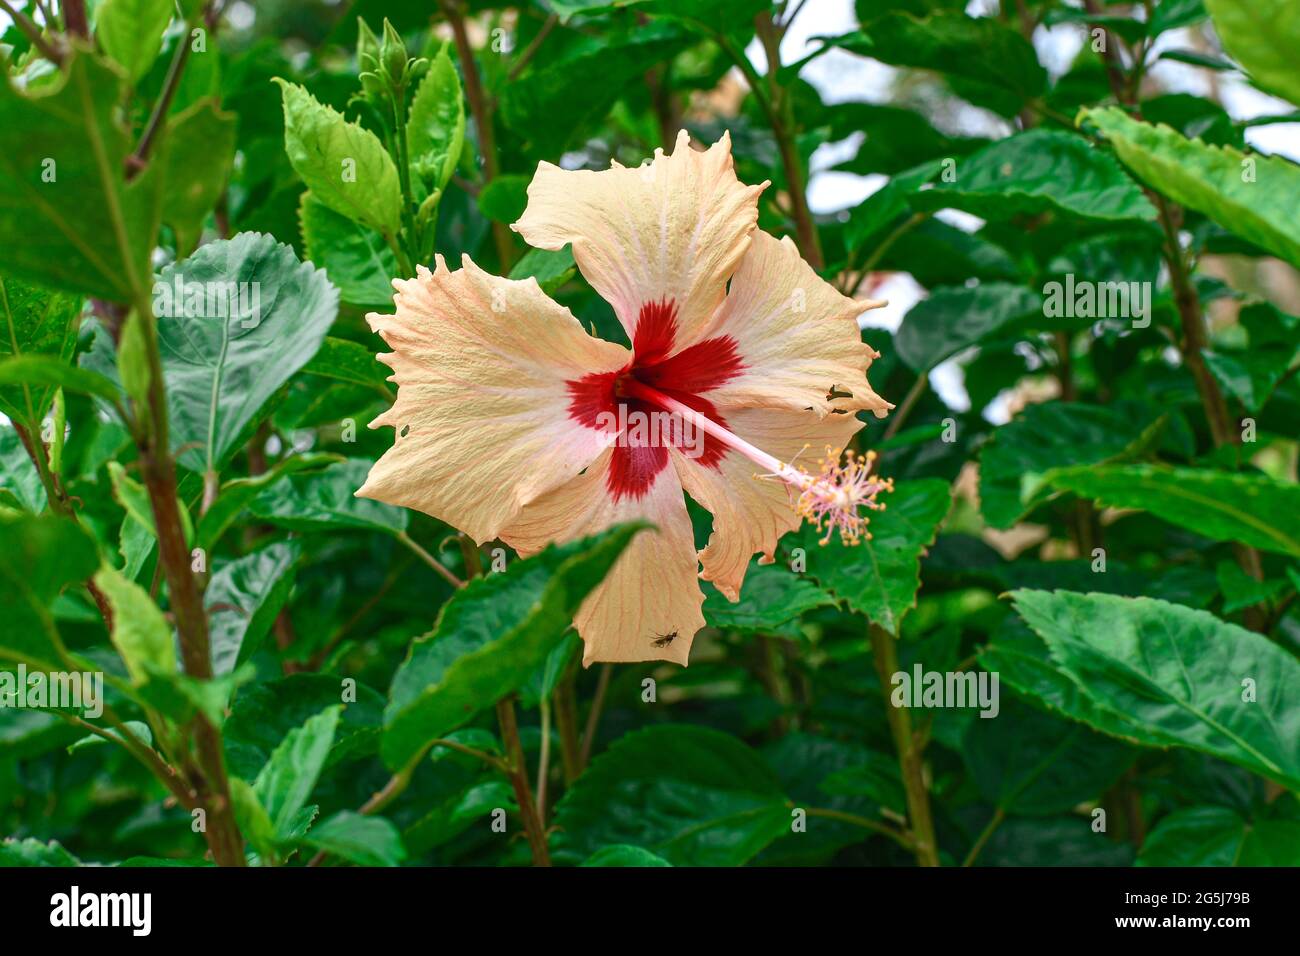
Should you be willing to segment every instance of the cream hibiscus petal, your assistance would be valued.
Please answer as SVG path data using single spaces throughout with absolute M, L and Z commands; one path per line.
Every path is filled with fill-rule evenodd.
M 565 542 L 598 532 L 620 522 L 644 519 L 657 527 L 637 534 L 599 586 L 587 597 L 575 618 L 575 625 L 584 642 L 584 665 L 594 661 L 625 662 L 667 660 L 686 665 L 694 636 L 704 625 L 692 526 L 675 469 L 664 467 L 637 493 L 620 493 L 616 462 L 622 449 L 611 449 L 575 480 L 531 502 L 501 534 L 502 540 L 526 556 L 553 542 Z
M 717 406 L 812 408 L 821 416 L 833 411 L 869 410 L 881 418 L 892 406 L 872 390 L 865 373 L 878 353 L 862 341 L 856 317 L 881 303 L 851 299 L 840 294 L 803 261 L 791 238 L 777 239 L 756 228 L 748 250 L 733 277 L 726 300 L 702 336 L 712 341 L 732 341 L 737 360 L 735 373 L 707 394 Z
M 713 515 L 713 531 L 707 546 L 698 555 L 703 566 L 702 579 L 712 582 L 728 600 L 737 601 L 750 559 L 757 552 L 764 563 L 771 563 L 779 537 L 798 528 L 802 519 L 794 506 L 798 497 L 787 483 L 757 474 L 754 462 L 730 449 L 714 468 L 703 465 L 685 451 L 673 449 L 672 459 L 685 490 Z M 808 413 L 776 409 L 738 409 L 728 412 L 727 425 L 738 436 L 777 457 L 782 463 L 816 460 L 830 454 L 836 457 L 863 424 L 853 415 L 830 415 L 818 422 L 810 422 Z
M 577 476 L 613 442 L 615 433 L 576 421 L 571 414 L 571 383 L 592 372 L 613 373 L 627 364 L 630 355 L 624 347 L 588 336 L 569 310 L 548 299 L 534 280 L 512 281 L 483 272 L 465 256 L 462 269 L 450 271 L 440 255 L 433 273 L 421 267 L 415 279 L 394 281 L 396 315 L 367 315 L 371 326 L 394 351 L 378 357 L 392 368 L 398 391 L 393 406 L 370 425 L 396 428 L 395 445 L 379 459 L 357 495 L 419 510 L 460 528 L 480 543 L 494 538 L 530 501 Z
M 757 198 L 768 183 L 749 187 L 736 180 L 728 133 L 704 152 L 692 150 L 688 134 L 682 131 L 670 156 L 657 149 L 653 161 L 635 169 L 615 164 L 608 171 L 567 170 L 542 162 L 528 190 L 529 201 L 523 216 L 512 227 L 533 246 L 554 250 L 571 243 L 575 260 L 585 278 L 610 303 L 641 356 L 657 349 L 662 356 L 692 344 L 723 300 L 727 282 L 745 252 L 757 221 Z

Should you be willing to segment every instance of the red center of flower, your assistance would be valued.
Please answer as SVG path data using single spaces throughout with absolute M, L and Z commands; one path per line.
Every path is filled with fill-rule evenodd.
M 744 370 L 733 339 L 725 335 L 703 340 L 673 354 L 678 329 L 676 302 L 667 299 L 642 305 L 633 337 L 633 360 L 617 372 L 591 374 L 567 383 L 570 399 L 569 417 L 593 429 L 619 432 L 606 485 L 615 502 L 627 495 L 637 499 L 646 493 L 657 474 L 668 465 L 668 445 L 674 445 L 705 467 L 717 467 L 726 450 L 719 442 L 657 406 L 626 393 L 627 379 L 632 379 L 678 401 L 724 427 L 716 408 L 700 394 L 717 388 Z

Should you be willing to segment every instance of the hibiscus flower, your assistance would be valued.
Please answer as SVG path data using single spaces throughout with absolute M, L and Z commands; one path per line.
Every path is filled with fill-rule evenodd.
M 397 400 L 370 425 L 396 428 L 395 445 L 375 464 L 358 495 L 420 510 L 458 528 L 480 544 L 499 538 L 524 555 L 637 518 L 656 526 L 636 536 L 574 620 L 585 645 L 584 661 L 687 660 L 693 637 L 703 627 L 701 577 L 735 602 L 753 554 L 770 563 L 779 538 L 806 519 L 856 542 L 877 493 L 890 487 L 870 474 L 871 459 L 839 455 L 861 424 L 855 412 L 868 409 L 881 418 L 891 406 L 869 386 L 865 372 L 877 354 L 861 340 L 856 318 L 877 303 L 846 298 L 813 272 L 789 238 L 779 240 L 757 228 L 759 187 L 737 181 L 727 135 L 706 151 L 695 151 L 682 131 L 673 152 L 638 168 L 570 172 L 542 162 L 529 188 L 527 209 L 512 228 L 534 247 L 556 251 L 571 243 L 576 264 L 592 287 L 610 303 L 633 348 L 589 336 L 571 312 L 546 296 L 533 278 L 515 282 L 483 271 L 466 256 L 453 272 L 438 255 L 434 269 L 394 283 L 396 314 L 366 317 L 393 352 L 378 357 L 392 368 Z M 697 553 L 683 490 L 713 515 L 713 531 L 706 547 Z M 807 447 L 828 449 L 819 471 L 810 474 L 793 462 Z

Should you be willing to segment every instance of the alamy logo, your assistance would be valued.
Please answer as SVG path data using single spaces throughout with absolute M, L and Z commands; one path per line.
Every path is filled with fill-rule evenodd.
M 151 933 L 151 893 L 81 893 L 78 886 L 73 885 L 69 893 L 56 893 L 51 898 L 50 925 L 56 927 L 130 927 L 136 937 L 147 936 Z
M 925 708 L 980 708 L 980 718 L 994 718 L 1000 713 L 999 690 L 999 678 L 998 673 L 965 671 L 950 672 L 924 671 L 921 663 L 916 663 L 911 674 L 901 671 L 894 673 L 891 678 L 893 689 L 890 700 L 894 707 Z
M 1151 324 L 1152 284 L 1148 281 L 1104 282 L 1080 281 L 1071 273 L 1066 275 L 1064 284 L 1056 281 L 1046 283 L 1043 288 L 1045 299 L 1043 307 L 1044 315 L 1049 318 L 1130 319 L 1134 328 L 1146 328 Z
M 33 671 L 29 673 L 25 664 L 19 664 L 14 672 L 0 672 L 0 709 L 15 708 L 53 709 L 79 711 L 87 718 L 99 718 L 103 712 L 103 674 L 99 672 L 57 672 Z
M 260 283 L 256 281 L 248 282 L 222 281 L 186 281 L 180 272 L 173 274 L 171 282 L 156 281 L 152 288 L 154 316 L 162 317 L 239 319 L 242 328 L 256 328 L 260 323 Z

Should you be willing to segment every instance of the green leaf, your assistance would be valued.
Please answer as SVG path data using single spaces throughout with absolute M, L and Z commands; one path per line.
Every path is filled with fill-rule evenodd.
M 328 852 L 358 865 L 393 867 L 398 866 L 407 855 L 399 831 L 391 822 L 381 817 L 363 815 L 350 811 L 342 811 L 313 827 L 301 841 L 311 847 Z
M 745 633 L 771 634 L 811 609 L 835 604 L 837 600 L 808 579 L 791 573 L 778 565 L 765 565 L 754 563 L 749 568 L 737 603 L 730 602 L 710 584 L 704 584 L 705 598 L 703 610 L 707 624 L 714 627 Z
M 906 314 L 894 340 L 894 347 L 900 359 L 918 373 L 925 372 L 966 348 L 1018 321 L 1042 313 L 1043 301 L 1039 293 L 1019 285 L 990 282 L 973 287 L 940 288 L 916 305 Z
M 97 372 L 69 365 L 58 359 L 44 355 L 25 355 L 0 361 L 0 386 L 7 386 L 3 390 L 12 393 L 23 386 L 39 386 L 52 395 L 54 389 L 61 387 L 68 391 L 95 396 L 110 401 L 117 399 L 120 395 L 112 380 Z M 21 417 L 26 417 L 24 408 Z
M 1143 844 L 1137 860 L 1137 866 L 1210 866 L 1215 867 L 1248 866 L 1300 867 L 1300 822 L 1293 820 L 1268 820 L 1249 822 L 1232 809 L 1216 806 L 1182 808 L 1162 819 L 1150 832 Z
M 265 489 L 248 508 L 253 515 L 291 530 L 304 531 L 329 531 L 349 528 L 398 533 L 406 529 L 409 519 L 407 510 L 370 499 L 355 497 L 355 491 L 361 487 L 373 463 L 364 459 L 349 459 L 332 464 L 323 470 L 306 474 L 293 474 Z
M 389 305 L 393 299 L 392 279 L 399 274 L 394 252 L 379 233 L 332 210 L 309 192 L 303 192 L 299 211 L 299 217 L 307 257 L 322 267 L 345 301 L 359 305 Z
M 845 241 L 849 251 L 868 251 L 870 240 L 884 238 L 885 231 L 911 210 L 907 200 L 936 176 L 942 168 L 942 161 L 935 159 L 896 174 L 884 185 L 852 210 L 845 228 Z
M 411 100 L 406 130 L 412 177 L 422 183 L 427 193 L 443 189 L 450 180 L 463 150 L 466 121 L 459 78 L 445 44 L 431 60 L 428 70 Z
M 273 859 L 275 855 L 277 839 L 275 827 L 253 788 L 248 782 L 236 776 L 229 779 L 229 787 L 235 816 L 241 833 L 263 859 Z
M 1052 471 L 1044 477 L 1053 487 L 1095 500 L 1109 507 L 1141 509 L 1211 540 L 1240 542 L 1267 551 L 1300 556 L 1300 485 L 1257 475 L 1155 465 L 1135 464 L 1069 468 Z
M 300 86 L 276 77 L 282 93 L 285 125 L 285 149 L 291 163 L 317 200 L 336 212 L 387 236 L 396 236 L 401 226 L 402 200 L 397 169 L 379 139 L 361 126 L 347 122 L 341 113 L 319 102 Z
M 545 294 L 552 295 L 576 274 L 576 266 L 571 247 L 567 245 L 558 251 L 531 249 L 513 266 L 508 278 L 519 280 L 534 277 Z
M 46 507 L 47 497 L 38 472 L 21 441 L 15 427 L 0 425 L 0 487 L 12 494 L 22 509 L 35 514 L 42 512 Z
M 290 837 L 296 816 L 303 807 L 315 786 L 333 743 L 342 707 L 332 706 L 306 721 L 301 727 L 289 732 L 273 753 L 253 783 L 253 790 L 267 813 L 278 839 Z
M 206 100 L 195 104 L 169 120 L 166 135 L 168 146 L 165 163 L 162 219 L 175 231 L 178 255 L 185 255 L 194 249 L 201 234 L 204 221 L 221 196 L 234 155 L 237 119 L 234 113 L 221 113 L 215 100 Z
M 951 507 L 951 494 L 947 482 L 937 479 L 920 479 L 900 483 L 894 492 L 881 495 L 886 510 L 871 515 L 870 535 L 855 546 L 844 546 L 836 537 L 823 547 L 817 543 L 823 533 L 807 525 L 792 539 L 806 550 L 808 574 L 852 608 L 895 635 L 904 616 L 915 604 L 915 596 L 920 584 L 919 558 L 934 540 L 938 527 Z
M 624 844 L 617 844 L 600 848 L 579 865 L 585 867 L 672 867 L 670 863 L 654 853 L 637 846 Z
M 296 565 L 301 556 L 301 545 L 297 540 L 274 543 L 216 568 L 204 593 L 204 604 L 208 608 L 211 654 L 214 674 L 226 674 L 245 662 L 257 651 L 280 611 L 286 604 L 295 579 Z
M 1004 115 L 1013 114 L 1019 104 L 1044 94 L 1047 78 L 1032 45 L 1013 29 L 991 17 L 970 17 L 960 12 L 941 11 L 920 20 L 908 13 L 894 12 L 871 21 L 862 32 L 832 39 L 833 44 L 890 65 L 937 70 L 966 81 L 956 91 L 977 104 L 989 106 Z
M 131 737 L 138 741 L 143 742 L 145 746 L 152 746 L 153 739 L 152 732 L 148 724 L 140 721 L 124 721 L 123 726 Z M 105 737 L 95 734 L 88 734 L 69 746 L 66 752 L 71 753 L 104 745 L 109 742 Z M 121 741 L 125 739 L 124 734 L 115 728 L 106 727 L 103 731 L 116 740 Z
M 1232 762 L 1296 790 L 1300 784 L 1300 661 L 1262 636 L 1219 620 L 1211 614 L 1148 598 L 1022 590 L 1011 593 L 1018 613 L 1048 645 L 1054 665 L 1088 697 L 1091 706 L 1105 713 L 1103 731 L 1110 732 L 1113 722 L 1134 726 L 1143 743 L 1188 747 Z
M 528 202 L 527 190 L 532 177 L 521 175 L 509 174 L 496 177 L 485 186 L 477 198 L 479 210 L 489 219 L 504 223 L 513 223 L 522 216 Z
M 1269 400 L 1300 354 L 1300 319 L 1282 312 L 1270 304 L 1261 302 L 1245 306 L 1238 314 L 1238 326 L 1246 331 L 1248 340 L 1245 347 L 1239 349 L 1219 348 L 1214 351 L 1204 350 L 1202 354 L 1211 372 L 1228 393 L 1240 400 L 1248 412 L 1257 413 Z
M 983 282 L 993 280 L 1020 281 L 1022 268 L 1005 249 L 979 233 L 973 234 L 934 218 L 926 218 L 897 234 L 892 244 L 876 261 L 875 268 L 882 271 L 906 271 L 920 284 L 928 288 L 946 285 L 962 285 L 973 279 Z
M 1018 618 L 1011 617 L 998 631 L 994 641 L 979 652 L 979 665 L 991 673 L 998 673 L 1001 682 L 1050 712 L 1084 723 L 1109 735 L 1134 743 L 1155 747 L 1164 746 L 1163 738 L 1120 715 L 1114 714 L 1092 701 L 1070 675 L 1058 668 L 1046 643 Z
M 377 691 L 361 683 L 355 685 L 355 700 L 350 700 L 349 687 L 339 677 L 312 673 L 297 673 L 281 679 L 259 683 L 241 690 L 222 729 L 227 761 L 233 774 L 245 777 L 254 777 L 287 734 L 326 708 L 343 702 L 344 708 L 326 764 L 326 769 L 347 760 L 373 755 L 377 748 L 385 700 Z
M 177 670 L 175 644 L 171 626 L 145 590 L 122 576 L 119 572 L 105 565 L 95 574 L 94 580 L 113 610 L 113 630 L 111 638 L 135 684 L 141 685 L 147 682 L 151 674 L 174 674 Z
M 1109 220 L 1155 220 L 1156 212 L 1141 190 L 1111 157 L 1074 134 L 1038 128 L 997 141 L 956 164 L 953 183 L 940 176 L 931 189 L 916 192 L 908 198 L 913 208 L 924 210 L 956 208 L 993 221 L 1051 211 L 1090 219 Z
M 237 688 L 255 677 L 255 671 L 250 664 L 228 674 L 219 675 L 211 679 L 198 679 L 182 674 L 167 674 L 150 669 L 147 682 L 137 689 L 140 697 L 155 709 L 179 725 L 187 724 L 198 714 L 202 714 L 218 727 L 223 721 L 231 698 Z
M 152 509 L 147 490 L 144 485 L 128 476 L 125 467 L 117 461 L 111 461 L 107 466 L 111 482 L 113 497 L 126 512 L 129 518 L 156 538 L 156 529 Z
M 261 475 L 234 479 L 223 484 L 216 499 L 200 519 L 197 531 L 196 546 L 210 552 L 224 533 L 264 490 L 286 476 L 299 471 L 322 467 L 341 460 L 338 456 L 330 454 L 305 454 L 291 456 L 277 462 Z
M 1234 613 L 1252 605 L 1265 604 L 1274 600 L 1291 588 L 1290 582 L 1285 578 L 1277 578 L 1261 581 L 1248 574 L 1236 562 L 1224 560 L 1216 564 L 1216 576 L 1219 589 L 1224 598 L 1222 613 L 1226 615 Z
M 147 292 L 149 265 L 161 211 L 161 178 L 155 161 L 129 183 L 125 182 L 126 160 L 134 146 L 127 130 L 117 123 L 123 98 L 121 75 L 85 52 L 71 55 L 57 85 L 28 98 L 7 82 L 0 83 L 0 272 L 42 285 L 120 302 L 130 302 Z
M 11 361 L 18 356 L 43 356 L 66 367 L 75 349 L 77 325 L 82 303 L 79 297 L 51 291 L 15 279 L 0 277 L 0 349 L 0 382 L 18 373 Z M 52 400 L 56 384 L 28 382 L 0 385 L 0 412 L 15 420 L 33 423 L 40 421 Z M 26 375 L 37 374 L 28 365 Z M 49 370 L 51 376 L 60 374 Z
M 95 540 L 75 522 L 62 517 L 6 516 L 0 513 L 0 619 L 5 625 L 0 631 L 0 658 L 14 656 L 49 665 L 53 670 L 62 667 L 61 643 L 48 607 L 65 586 L 91 579 L 100 563 Z
M 1165 32 L 1194 24 L 1204 20 L 1207 16 L 1204 0 L 1161 0 L 1156 6 L 1146 33 L 1153 38 Z
M 989 141 L 981 138 L 949 136 L 936 129 L 926 117 L 911 109 L 890 105 L 850 101 L 832 105 L 828 109 L 832 140 L 839 140 L 860 132 L 865 134 L 865 139 L 852 160 L 835 165 L 834 170 L 867 175 L 878 173 L 892 175 L 902 173 L 923 163 L 929 164 L 939 160 L 964 156 Z
M 1024 815 L 1049 815 L 1066 812 L 1086 799 L 1101 796 L 1134 761 L 1135 751 L 1120 742 L 1092 731 L 1080 724 L 1067 722 L 1037 711 L 1012 699 L 1003 699 L 998 716 L 971 720 L 963 738 L 961 751 L 975 783 L 986 800 L 1006 813 Z
M 476 713 L 523 686 L 563 638 L 584 598 L 597 586 L 642 524 L 625 524 L 593 537 L 558 546 L 551 545 L 535 556 L 512 562 L 505 571 L 478 578 L 456 593 L 442 607 L 433 631 L 415 641 L 393 680 L 386 714 L 382 753 L 387 766 L 398 770 L 423 751 L 428 743 L 472 719 Z
M 546 155 L 557 154 L 606 116 L 626 86 L 641 81 L 648 69 L 665 62 L 685 44 L 681 32 L 666 23 L 651 23 L 638 27 L 633 37 L 585 36 L 568 45 L 563 55 L 532 65 L 517 79 L 507 84 L 503 90 L 500 116 L 507 127 L 536 151 Z M 558 114 L 564 116 L 564 122 L 554 121 Z
M 80 861 L 69 853 L 55 840 L 46 843 L 34 838 L 26 838 L 22 840 L 7 838 L 0 845 L 0 867 L 76 867 L 81 865 Z
M 1133 848 L 1131 844 L 1104 839 L 1092 829 L 1090 821 L 1083 816 L 1071 815 L 1045 818 L 1013 818 L 1006 821 L 994 831 L 977 859 L 980 866 L 1023 867 L 1080 866 L 1111 867 L 1130 866 L 1133 861 Z
M 153 287 L 153 304 L 167 390 L 172 448 L 181 464 L 195 472 L 218 472 L 249 435 L 273 395 L 316 353 L 337 313 L 337 294 L 321 271 L 298 261 L 292 249 L 263 234 L 243 233 L 233 239 L 208 242 L 191 257 L 164 270 Z M 117 374 L 109 337 L 101 331 L 81 365 L 116 380 Z
M 675 866 L 740 866 L 791 828 L 791 809 L 773 773 L 757 753 L 736 738 L 704 726 L 664 724 L 626 734 L 593 760 L 584 774 L 568 789 L 556 809 L 556 821 L 562 829 L 563 855 L 584 860 L 608 845 L 634 843 Z
M 1051 487 L 1042 485 L 1042 476 L 1057 467 L 1072 465 L 1090 465 L 1116 459 L 1132 449 L 1144 447 L 1161 423 L 1152 408 L 1130 405 L 1097 406 L 1055 401 L 1028 405 L 1014 420 L 996 429 L 980 455 L 980 506 L 985 520 L 995 528 L 1008 529 L 1053 493 Z
M 1201 138 L 1208 144 L 1244 148 L 1245 142 L 1242 128 L 1235 125 L 1230 115 L 1218 103 L 1190 94 L 1177 93 L 1164 95 L 1144 101 L 1142 105 L 1143 118 L 1150 123 L 1167 125 L 1189 138 Z
M 1189 140 L 1167 126 L 1154 126 L 1134 120 L 1117 108 L 1087 110 L 1080 119 L 1094 125 L 1111 144 L 1122 162 L 1153 188 L 1178 203 L 1201 212 L 1222 227 L 1296 265 L 1300 265 L 1300 167 L 1279 157 L 1247 155 L 1228 147 L 1207 146 L 1199 140 Z
M 387 381 L 388 376 L 392 374 L 391 368 L 379 362 L 373 349 L 350 340 L 327 337 L 314 357 L 303 368 L 303 373 L 348 383 L 369 386 L 377 393 L 391 401 L 393 392 Z
M 866 799 L 871 806 L 871 812 L 877 813 L 884 808 L 902 816 L 906 812 L 905 793 L 900 779 L 898 763 L 895 758 L 876 752 L 866 752 L 866 762 L 845 767 L 827 774 L 821 782 L 818 789 L 829 796 Z
M 162 47 L 162 38 L 174 10 L 174 0 L 105 0 L 96 12 L 95 21 L 96 36 L 103 51 L 124 69 L 133 84 L 144 75 L 157 57 Z
M 1205 0 L 1205 5 L 1213 20 L 1215 28 L 1225 50 L 1247 70 L 1253 82 L 1262 89 L 1300 105 L 1300 82 L 1295 65 L 1295 50 L 1300 41 L 1300 8 L 1286 0 Z

